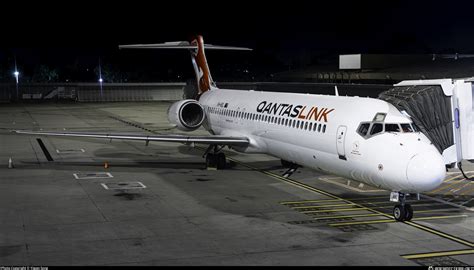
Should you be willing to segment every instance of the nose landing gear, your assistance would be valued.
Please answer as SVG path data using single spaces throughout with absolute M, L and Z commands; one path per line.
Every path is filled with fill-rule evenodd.
M 399 200 L 401 204 L 396 204 L 393 210 L 393 215 L 396 221 L 410 221 L 413 217 L 413 209 L 411 205 L 405 203 L 406 199 L 406 195 L 405 194 L 400 192 L 399 195 Z

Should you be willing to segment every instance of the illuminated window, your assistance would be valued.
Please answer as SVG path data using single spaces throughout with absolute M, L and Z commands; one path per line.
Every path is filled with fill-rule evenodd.
M 373 121 L 376 122 L 383 122 L 385 120 L 386 114 L 387 113 L 377 113 L 374 118 Z

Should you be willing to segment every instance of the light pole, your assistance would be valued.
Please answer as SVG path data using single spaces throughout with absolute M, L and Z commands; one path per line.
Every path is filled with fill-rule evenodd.
M 100 91 L 101 100 L 103 100 L 103 81 L 101 73 L 101 62 L 99 57 L 99 79 Z
M 20 72 L 19 74 L 17 67 L 16 58 L 15 56 L 15 71 L 13 73 L 14 77 L 15 75 L 16 83 L 16 99 L 18 102 L 19 98 L 19 90 L 18 86 L 19 82 L 19 76 Z

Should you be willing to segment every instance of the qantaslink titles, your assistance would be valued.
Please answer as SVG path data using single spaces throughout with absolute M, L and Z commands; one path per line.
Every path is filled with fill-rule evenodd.
M 279 103 L 275 103 L 263 101 L 257 105 L 256 111 L 260 113 L 264 113 L 281 116 L 286 116 L 294 118 L 309 120 L 329 122 L 327 118 L 329 113 L 335 110 L 334 109 L 322 108 L 315 106 L 310 107 L 301 105 L 296 105 Z

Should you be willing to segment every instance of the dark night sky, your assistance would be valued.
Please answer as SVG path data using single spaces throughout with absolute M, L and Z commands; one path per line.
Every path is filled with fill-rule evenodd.
M 248 46 L 255 50 L 249 53 L 208 52 L 208 59 L 214 76 L 222 70 L 235 68 L 229 62 L 259 72 L 263 70 L 277 71 L 309 55 L 313 62 L 322 57 L 335 56 L 342 53 L 456 53 L 474 53 L 474 19 L 469 2 L 402 1 L 287 1 L 278 4 L 274 1 L 120 1 L 115 4 L 96 1 L 33 3 L 23 3 L 5 4 L 2 9 L 1 26 L 0 63 L 5 67 L 11 66 L 12 55 L 16 54 L 18 65 L 28 74 L 40 63 L 66 70 L 93 68 L 100 57 L 104 63 L 109 63 L 122 70 L 138 70 L 152 78 L 159 78 L 164 73 L 183 73 L 185 77 L 192 70 L 188 55 L 182 52 L 133 51 L 117 50 L 118 44 L 151 43 L 189 39 L 194 34 L 203 34 L 206 42 L 221 45 Z

